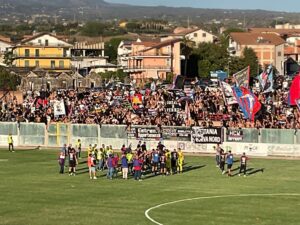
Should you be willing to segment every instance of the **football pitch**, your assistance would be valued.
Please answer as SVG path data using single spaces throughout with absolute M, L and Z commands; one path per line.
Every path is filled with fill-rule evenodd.
M 122 181 L 121 174 L 117 180 L 107 180 L 104 173 L 98 172 L 98 180 L 90 180 L 87 171 L 86 159 L 81 159 L 76 176 L 69 177 L 68 174 L 60 175 L 57 159 L 59 150 L 24 150 L 11 153 L 6 150 L 0 150 L 0 224 L 19 225 L 55 225 L 59 224 L 68 225 L 80 224 L 85 225 L 93 224 L 114 225 L 140 225 L 163 224 L 178 225 L 183 224 L 202 225 L 295 225 L 300 224 L 300 168 L 299 161 L 294 160 L 264 159 L 250 159 L 248 167 L 248 177 L 236 176 L 230 178 L 220 172 L 216 167 L 213 157 L 195 156 L 188 156 L 185 160 L 185 172 L 182 174 L 164 177 L 147 175 L 140 183 L 131 179 Z M 232 168 L 236 169 L 240 165 L 237 161 Z M 235 170 L 232 174 L 237 174 L 239 170 Z

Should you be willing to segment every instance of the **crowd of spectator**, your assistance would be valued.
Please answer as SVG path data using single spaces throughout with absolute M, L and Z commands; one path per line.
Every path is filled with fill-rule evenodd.
M 288 106 L 287 102 L 288 94 L 288 86 L 284 79 L 278 79 L 274 86 L 276 90 L 265 94 L 261 92 L 254 85 L 253 92 L 257 95 L 259 100 L 262 104 L 262 109 L 257 113 L 255 121 L 244 119 L 244 116 L 237 104 L 227 105 L 220 87 L 209 87 L 205 88 L 194 86 L 185 90 L 169 90 L 166 88 L 153 88 L 145 89 L 135 88 L 97 89 L 87 91 L 65 90 L 59 90 L 51 92 L 41 91 L 27 91 L 24 95 L 23 102 L 20 102 L 10 93 L 4 96 L 0 101 L 0 121 L 31 122 L 41 122 L 47 124 L 53 122 L 95 124 L 115 124 L 136 125 L 183 126 L 201 126 L 205 127 L 214 126 L 219 126 L 241 128 L 276 128 L 287 129 L 291 128 L 296 129 L 300 128 L 300 114 L 298 108 Z M 65 110 L 64 115 L 56 115 L 55 106 L 58 103 L 63 103 Z

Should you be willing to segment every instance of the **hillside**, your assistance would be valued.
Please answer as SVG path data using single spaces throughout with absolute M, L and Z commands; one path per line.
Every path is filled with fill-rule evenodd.
M 246 21 L 247 25 L 253 26 L 254 25 L 268 25 L 277 18 L 280 17 L 292 23 L 300 23 L 300 14 L 298 13 L 275 12 L 262 10 L 233 10 L 211 9 L 181 8 L 165 7 L 160 7 L 131 6 L 129 5 L 108 3 L 103 0 L 50 0 L 0 0 L 0 19 L 7 18 L 17 18 L 24 19 L 29 18 L 33 15 L 37 14 L 42 15 L 57 16 L 64 19 L 71 19 L 75 17 L 79 20 L 84 21 L 94 19 L 117 19 L 126 18 L 130 19 L 137 18 L 157 18 L 175 21 L 182 21 L 187 20 L 188 16 L 193 22 L 207 22 L 212 20 L 223 21 Z

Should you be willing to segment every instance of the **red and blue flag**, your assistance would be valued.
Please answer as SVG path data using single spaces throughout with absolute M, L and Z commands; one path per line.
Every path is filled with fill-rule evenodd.
M 233 87 L 233 92 L 240 107 L 243 113 L 245 118 L 253 121 L 257 112 L 261 109 L 261 103 L 259 102 L 257 97 L 248 89 L 244 87 Z

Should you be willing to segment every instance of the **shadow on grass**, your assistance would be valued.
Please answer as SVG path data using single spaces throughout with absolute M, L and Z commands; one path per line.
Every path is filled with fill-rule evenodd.
M 266 168 L 259 168 L 261 169 L 256 169 L 246 174 L 250 176 L 255 174 L 259 172 L 263 173 L 265 169 Z
M 82 168 L 76 168 L 76 171 L 88 170 L 88 167 L 84 167 Z
M 231 172 L 234 172 L 239 170 L 241 168 L 239 167 L 236 168 L 231 170 Z
M 199 165 L 197 166 L 188 166 L 183 168 L 183 171 L 184 173 L 199 169 L 200 169 L 206 166 L 207 165 Z
M 250 176 L 255 174 L 259 172 L 263 173 L 265 169 L 266 168 L 260 168 L 256 169 L 252 168 L 248 168 L 247 170 L 246 168 L 246 175 Z M 232 176 L 236 176 L 239 175 L 239 170 L 238 172 L 232 175 Z M 243 171 L 241 171 L 242 176 L 243 175 Z M 239 167 L 235 169 L 235 170 L 239 169 Z
M 82 171 L 78 171 L 77 169 L 76 173 L 77 175 L 89 173 L 89 170 Z

